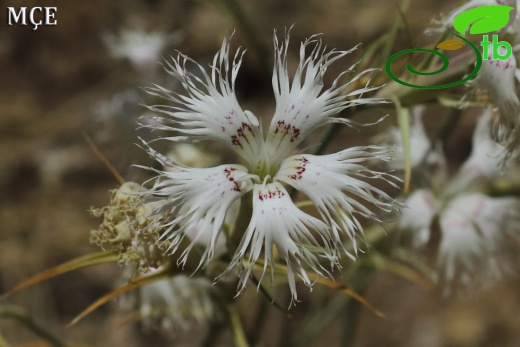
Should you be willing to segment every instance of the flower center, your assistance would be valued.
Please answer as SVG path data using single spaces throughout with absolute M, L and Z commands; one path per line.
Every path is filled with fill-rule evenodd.
M 269 151 L 265 150 L 268 146 L 264 146 L 260 153 L 260 157 L 257 161 L 255 167 L 250 167 L 249 173 L 257 175 L 259 179 L 258 183 L 262 182 L 267 183 L 272 183 L 274 178 L 279 170 L 280 164 L 272 160 L 271 155 L 269 155 Z

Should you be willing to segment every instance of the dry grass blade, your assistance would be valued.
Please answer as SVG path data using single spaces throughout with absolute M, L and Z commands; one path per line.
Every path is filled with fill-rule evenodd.
M 93 142 L 86 132 L 83 132 L 83 135 L 87 143 L 96 156 L 105 166 L 111 173 L 121 186 L 125 183 L 124 179 L 121 175 L 110 162 L 103 154 Z
M 103 263 L 112 262 L 117 262 L 117 255 L 111 252 L 97 252 L 80 257 L 67 262 L 39 273 L 24 281 L 13 288 L 1 297 L 5 298 L 16 292 L 33 285 L 68 272 L 82 268 Z
M 320 277 L 316 274 L 313 275 L 318 276 L 317 281 L 319 283 L 338 290 L 351 297 L 370 310 L 380 318 L 385 318 L 384 313 L 377 309 L 367 300 L 362 296 L 356 292 L 352 290 L 343 284 L 334 282 L 334 281 L 327 278 Z M 312 275 L 311 272 L 307 274 Z
M 356 292 L 349 288 L 343 284 L 337 283 L 331 279 L 325 278 L 313 272 L 307 271 L 307 275 L 311 278 L 314 277 L 316 282 L 338 290 L 351 297 L 357 301 L 378 316 L 385 319 L 385 316 L 382 312 L 378 310 L 367 300 L 362 296 Z M 275 272 L 278 274 L 287 274 L 287 267 L 280 264 L 274 264 Z M 257 261 L 254 268 L 263 269 L 263 261 Z
M 166 271 L 164 271 L 145 276 L 140 277 L 127 284 L 116 289 L 104 295 L 90 305 L 70 322 L 67 327 L 74 325 L 89 314 L 102 305 L 106 303 L 112 299 L 131 290 L 154 282 L 165 278 L 171 274 L 167 269 Z

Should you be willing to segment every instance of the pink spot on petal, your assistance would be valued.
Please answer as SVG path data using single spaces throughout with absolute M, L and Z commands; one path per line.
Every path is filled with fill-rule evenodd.
M 227 179 L 228 178 L 229 181 L 233 183 L 233 187 L 232 190 L 234 191 L 241 192 L 240 186 L 239 185 L 237 181 L 231 176 L 232 172 L 236 171 L 238 169 L 234 168 L 227 168 L 223 170 Z
M 300 165 L 296 167 L 296 173 L 292 175 L 291 175 L 288 177 L 294 180 L 298 180 L 301 179 L 306 170 L 306 167 L 309 162 L 308 158 L 302 157 L 295 160 L 298 161 L 302 164 L 298 164 Z
M 289 124 L 286 124 L 284 120 L 281 120 L 277 122 L 277 126 L 274 132 L 276 135 L 279 131 L 283 133 L 282 138 L 286 136 L 290 136 L 290 142 L 294 142 L 294 140 L 298 138 L 300 134 L 300 129 L 296 127 Z
M 236 135 L 231 136 L 231 141 L 233 145 L 236 145 L 243 149 L 242 139 L 243 140 L 249 144 L 251 144 L 250 143 L 246 135 L 246 131 L 247 132 L 254 137 L 255 136 L 253 130 L 252 126 L 250 124 L 243 122 L 236 132 Z

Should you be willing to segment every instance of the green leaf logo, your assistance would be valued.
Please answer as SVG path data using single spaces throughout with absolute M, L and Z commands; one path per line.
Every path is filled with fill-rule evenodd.
M 469 26 L 470 29 L 469 34 L 483 34 L 498 30 L 506 26 L 509 20 L 509 12 L 514 9 L 514 7 L 501 5 L 489 5 L 487 6 L 483 6 L 465 11 L 461 13 L 454 19 L 453 26 L 460 34 L 465 35 Z

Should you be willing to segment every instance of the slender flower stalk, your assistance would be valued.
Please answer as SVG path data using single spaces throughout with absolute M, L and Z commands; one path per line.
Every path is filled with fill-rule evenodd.
M 354 66 L 341 73 L 328 89 L 324 87 L 324 75 L 329 66 L 353 51 L 326 51 L 319 36 L 315 35 L 303 42 L 300 48 L 300 62 L 291 81 L 287 67 L 287 52 L 289 44 L 289 32 L 282 43 L 274 34 L 274 59 L 273 86 L 276 102 L 275 113 L 264 137 L 259 121 L 251 112 L 240 107 L 235 95 L 235 82 L 244 52 L 238 49 L 231 60 L 229 53 L 229 41 L 225 39 L 219 52 L 215 55 L 209 71 L 185 55 L 180 54 L 165 65 L 167 73 L 182 83 L 185 93 L 180 95 L 157 85 L 147 90 L 151 94 L 164 98 L 169 104 L 146 106 L 155 113 L 157 123 L 142 126 L 169 132 L 162 139 L 178 142 L 216 141 L 227 146 L 243 159 L 245 165 L 227 164 L 209 168 L 191 168 L 172 161 L 156 151 L 143 141 L 143 148 L 164 166 L 174 170 L 163 171 L 152 169 L 158 174 L 153 187 L 143 194 L 147 196 L 152 195 L 167 200 L 160 213 L 167 216 L 167 222 L 159 221 L 165 230 L 162 237 L 170 243 L 169 253 L 176 253 L 188 230 L 195 226 L 209 230 L 210 239 L 198 266 L 203 266 L 211 260 L 227 213 L 233 201 L 238 199 L 253 206 L 250 219 L 242 230 L 235 228 L 232 238 L 239 241 L 224 276 L 237 266 L 241 269 L 239 292 L 244 288 L 254 265 L 263 252 L 264 274 L 269 265 L 274 274 L 274 265 L 279 259 L 287 264 L 288 279 L 293 301 L 297 301 L 295 276 L 310 287 L 313 282 L 304 269 L 311 269 L 317 274 L 331 276 L 330 269 L 337 265 L 343 252 L 353 259 L 359 250 L 358 238 L 364 238 L 362 225 L 357 216 L 382 222 L 370 206 L 387 213 L 399 206 L 390 196 L 366 181 L 382 181 L 395 185 L 393 176 L 368 169 L 364 164 L 376 159 L 386 161 L 390 160 L 390 149 L 374 146 L 350 148 L 334 154 L 319 156 L 304 154 L 291 155 L 313 130 L 330 123 L 352 124 L 349 120 L 337 116 L 339 112 L 355 105 L 384 103 L 384 99 L 364 97 L 364 94 L 379 88 L 368 85 L 352 91 L 353 84 L 373 70 L 365 70 L 344 83 L 345 75 L 354 73 Z M 318 210 L 321 220 L 297 208 L 287 190 L 287 184 L 308 196 Z M 183 249 L 178 262 L 185 265 L 189 253 L 196 241 L 196 237 L 188 248 Z M 354 254 L 347 252 L 343 243 L 345 238 L 354 244 Z M 328 266 L 320 264 L 322 259 L 327 261 Z M 245 215 L 238 219 L 250 218 Z

